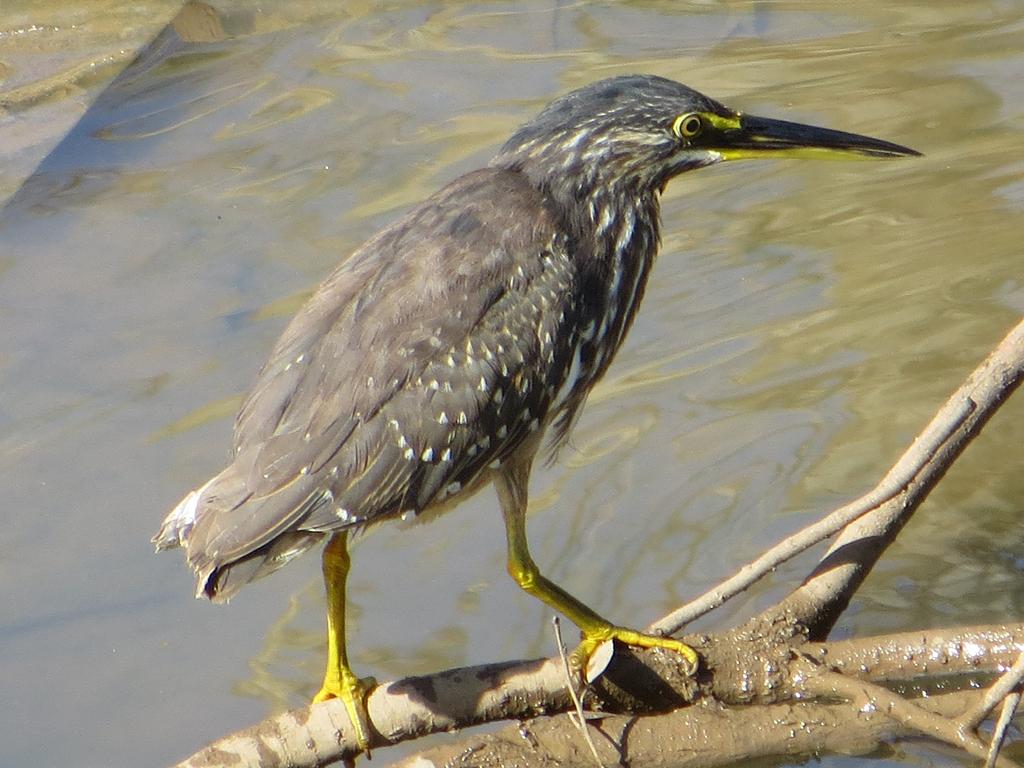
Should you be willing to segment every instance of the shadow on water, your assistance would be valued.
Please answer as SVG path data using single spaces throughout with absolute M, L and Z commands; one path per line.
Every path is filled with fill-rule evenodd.
M 762 163 L 717 168 L 676 181 L 663 200 L 663 250 L 635 328 L 556 466 L 535 473 L 530 531 L 537 559 L 549 575 L 617 620 L 643 625 L 819 512 L 870 487 L 928 416 L 1024 308 L 1018 244 L 1024 209 L 1017 153 L 1022 90 L 1019 10 L 991 1 L 943 9 L 870 1 L 849 12 L 829 3 L 593 3 L 337 3 L 192 3 L 105 88 L 0 212 L 0 484 L 7 508 L 0 571 L 7 587 L 0 627 L 0 677 L 20 703 L 0 720 L 0 764 L 122 765 L 170 762 L 207 740 L 307 698 L 318 685 L 323 641 L 318 561 L 311 555 L 246 590 L 227 608 L 194 602 L 189 575 L 177 556 L 153 557 L 148 540 L 168 506 L 224 463 L 234 409 L 280 330 L 319 278 L 375 230 L 449 179 L 485 161 L 509 131 L 554 95 L 599 77 L 641 70 L 676 78 L 744 110 L 880 135 L 925 151 L 922 161 L 881 164 Z M 547 654 L 551 648 L 545 609 L 520 594 L 504 574 L 503 528 L 491 492 L 425 527 L 386 526 L 361 542 L 354 555 L 352 652 L 357 671 L 386 679 L 462 664 Z M 1006 468 L 1022 441 L 1019 403 L 1011 403 L 873 575 L 842 628 L 849 633 L 995 619 L 1021 613 L 1020 479 Z M 0 76 L 20 89 L 23 68 L 95 31 L 82 7 L 68 4 L 0 7 Z M 42 137 L 79 91 L 55 88 L 0 115 L 0 155 L 13 157 L 29 126 Z M 737 619 L 789 588 L 806 565 L 797 563 L 708 621 L 717 626 Z M 34 49 L 15 34 L 35 13 L 70 31 Z M 102 51 L 118 50 L 116 34 L 90 37 Z

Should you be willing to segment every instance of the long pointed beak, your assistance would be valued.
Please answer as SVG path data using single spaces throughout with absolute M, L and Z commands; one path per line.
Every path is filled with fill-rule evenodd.
M 726 160 L 766 157 L 852 157 L 890 158 L 922 155 L 913 149 L 876 138 L 808 125 L 747 115 L 739 115 L 734 123 L 720 132 L 721 142 L 719 146 L 710 147 Z

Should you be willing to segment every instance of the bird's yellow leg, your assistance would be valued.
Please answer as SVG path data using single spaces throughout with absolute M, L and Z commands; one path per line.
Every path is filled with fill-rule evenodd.
M 362 680 L 353 673 L 348 663 L 345 641 L 346 578 L 351 565 L 347 547 L 347 532 L 342 531 L 333 535 L 323 551 L 323 572 L 327 598 L 328 654 L 326 670 L 322 687 L 312 700 L 315 704 L 335 697 L 343 701 L 353 726 L 358 744 L 364 752 L 369 752 L 368 726 L 369 720 L 365 702 L 367 692 L 376 682 L 370 678 Z
M 525 529 L 526 491 L 529 467 L 524 469 L 508 467 L 496 483 L 505 520 L 508 549 L 507 570 L 521 588 L 563 614 L 579 627 L 584 637 L 570 657 L 571 664 L 578 670 L 584 669 L 591 655 L 605 641 L 613 639 L 634 647 L 645 648 L 660 648 L 676 652 L 685 660 L 690 674 L 696 673 L 699 657 L 691 647 L 674 638 L 647 634 L 612 624 L 573 596 L 541 574 L 530 554 Z

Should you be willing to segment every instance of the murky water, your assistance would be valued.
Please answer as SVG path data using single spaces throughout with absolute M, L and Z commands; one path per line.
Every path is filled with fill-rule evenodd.
M 615 620 L 642 625 L 729 572 L 765 544 L 872 485 L 931 414 L 1024 311 L 1020 242 L 1024 213 L 1021 171 L 1024 12 L 1017 3 L 858 3 L 855 12 L 830 3 L 560 3 L 306 3 L 220 4 L 164 38 L 106 90 L 104 78 L 173 16 L 175 3 L 4 3 L 0 9 L 0 194 L 10 195 L 77 116 L 85 116 L 0 214 L 0 483 L 6 511 L 0 545 L 0 765 L 161 765 L 276 708 L 301 704 L 317 687 L 323 650 L 318 558 L 309 555 L 220 608 L 191 600 L 191 578 L 176 555 L 153 556 L 148 540 L 167 508 L 225 461 L 234 408 L 288 317 L 331 265 L 406 207 L 487 158 L 508 132 L 555 94 L 600 77 L 639 70 L 676 78 L 744 110 L 878 135 L 925 151 L 924 159 L 886 163 L 770 162 L 715 168 L 676 180 L 664 200 L 664 247 L 636 327 L 557 465 L 535 471 L 530 529 L 536 559 L 550 575 Z M 352 652 L 358 671 L 385 679 L 446 666 L 551 653 L 547 612 L 505 577 L 503 528 L 493 494 L 486 492 L 430 526 L 383 528 L 361 542 L 354 555 Z M 869 581 L 839 630 L 855 633 L 1021 617 L 1024 535 L 1019 524 L 1024 405 L 1011 401 L 942 485 Z M 781 595 L 807 567 L 803 560 L 703 623 L 724 625 Z

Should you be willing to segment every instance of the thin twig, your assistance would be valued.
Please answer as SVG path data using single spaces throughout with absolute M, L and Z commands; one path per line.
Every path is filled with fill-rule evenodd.
M 827 517 L 788 537 L 739 569 L 736 573 L 696 599 L 682 606 L 650 626 L 647 630 L 653 633 L 674 634 L 691 621 L 715 608 L 742 591 L 779 565 L 838 532 L 860 517 L 894 497 L 904 489 L 973 411 L 974 404 L 965 398 L 960 404 L 960 409 L 949 419 L 931 423 L 878 484 L 870 492 L 830 513 Z
M 1006 735 L 1007 729 L 1015 713 L 1022 694 L 1014 692 L 1006 696 L 990 742 L 989 749 L 984 768 L 993 768 Z
M 959 455 L 966 443 L 979 432 L 987 420 L 1013 391 L 1024 376 L 1024 325 L 1023 321 L 1016 325 L 948 400 L 878 485 L 870 492 L 779 544 L 700 597 L 679 608 L 649 627 L 652 633 L 676 634 L 687 623 L 720 605 L 787 559 L 840 530 L 847 529 L 825 555 L 827 559 L 840 545 L 849 546 L 850 526 L 896 498 L 926 474 L 928 478 L 902 506 L 911 509 L 917 505 Z M 824 601 L 839 601 L 857 577 L 829 562 L 824 564 L 778 608 L 787 610 L 813 590 L 818 597 L 802 607 L 807 611 Z M 854 569 L 862 577 L 871 567 L 890 536 Z M 827 574 L 829 587 L 823 587 L 820 570 Z M 900 509 L 889 516 L 900 519 Z
M 967 730 L 974 731 L 987 718 L 997 705 L 1019 686 L 1024 678 L 1024 653 L 1021 653 L 1013 664 L 986 692 L 979 706 L 964 714 L 960 719 L 961 727 Z
M 566 686 L 572 699 L 576 713 L 570 713 L 570 717 L 574 714 L 578 718 L 574 722 L 584 737 L 598 768 L 605 768 L 590 734 L 583 708 L 582 701 L 575 688 L 572 672 L 561 635 L 559 616 L 553 616 L 552 620 L 558 652 L 565 672 L 566 680 Z
M 807 672 L 803 685 L 805 692 L 818 696 L 843 696 L 866 711 L 879 710 L 907 727 L 956 747 L 962 748 L 974 757 L 985 759 L 989 749 L 975 734 L 963 731 L 956 721 L 930 712 L 878 685 L 833 672 L 805 661 L 802 668 Z M 1016 768 L 1016 763 L 1004 757 L 996 757 L 996 764 L 1008 768 Z
M 790 627 L 798 627 L 811 638 L 819 639 L 825 637 L 845 609 L 852 596 L 901 529 L 970 443 L 981 433 L 988 421 L 1024 380 L 1024 320 L 1020 320 L 942 406 L 933 418 L 926 432 L 936 425 L 962 422 L 912 480 L 903 492 L 855 521 L 837 536 L 809 576 L 784 599 L 752 621 L 769 622 L 784 615 Z M 963 419 L 965 403 L 971 403 L 971 413 Z

